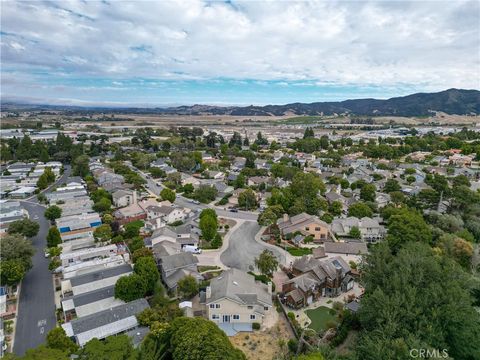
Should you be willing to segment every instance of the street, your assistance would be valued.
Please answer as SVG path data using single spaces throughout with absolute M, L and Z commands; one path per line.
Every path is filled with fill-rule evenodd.
M 56 326 L 53 282 L 51 273 L 48 269 L 49 259 L 45 258 L 44 253 L 44 249 L 46 246 L 46 238 L 50 224 L 48 220 L 44 218 L 44 213 L 45 209 L 43 206 L 25 202 L 21 202 L 25 209 L 29 212 L 30 218 L 39 217 L 35 221 L 40 224 L 40 229 L 38 235 L 31 239 L 36 251 L 33 257 L 33 267 L 27 274 L 23 280 L 21 286 L 14 345 L 14 353 L 20 357 L 29 349 L 36 347 L 44 342 L 47 332 Z
M 281 250 L 260 243 L 255 240 L 255 236 L 260 231 L 260 226 L 255 222 L 246 221 L 237 228 L 230 236 L 228 248 L 221 254 L 220 259 L 224 265 L 246 271 L 250 271 L 255 269 L 254 260 L 265 249 L 271 250 L 277 258 L 280 264 L 285 263 L 285 256 L 281 254 Z
M 56 326 L 56 321 L 54 297 L 54 291 L 52 275 L 48 269 L 49 261 L 44 255 L 44 249 L 46 246 L 46 237 L 51 223 L 44 216 L 45 207 L 37 203 L 36 197 L 28 201 L 21 201 L 22 205 L 28 212 L 31 219 L 39 223 L 40 227 L 39 232 L 36 237 L 30 238 L 36 250 L 36 252 L 32 259 L 33 267 L 26 275 L 21 284 L 20 297 L 19 301 L 14 346 L 14 353 L 20 357 L 29 349 L 36 347 L 45 342 L 46 334 Z M 49 191 L 53 185 L 65 182 L 66 178 L 70 175 L 70 167 L 65 167 L 64 174 L 46 191 Z

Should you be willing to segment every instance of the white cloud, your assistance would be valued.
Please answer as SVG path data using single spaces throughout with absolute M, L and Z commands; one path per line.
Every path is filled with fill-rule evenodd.
M 160 80 L 179 79 L 214 79 L 218 78 L 290 81 L 294 80 L 317 81 L 322 83 L 395 86 L 395 84 L 420 85 L 426 89 L 437 90 L 453 87 L 479 88 L 480 74 L 479 1 L 351 2 L 237 2 L 231 3 L 188 1 L 89 2 L 79 1 L 45 2 L 10 1 L 2 3 L 1 23 L 2 35 L 1 50 L 2 67 L 28 73 L 41 70 L 50 73 L 52 77 L 68 75 L 118 79 L 145 78 Z

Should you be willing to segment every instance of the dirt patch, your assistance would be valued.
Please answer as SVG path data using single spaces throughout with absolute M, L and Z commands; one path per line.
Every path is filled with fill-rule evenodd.
M 286 344 L 289 339 L 294 337 L 282 314 L 274 326 L 264 331 L 255 331 L 252 333 L 240 333 L 230 338 L 230 340 L 234 346 L 242 350 L 249 360 L 270 360 L 279 357 L 283 354 L 287 354 L 288 350 Z

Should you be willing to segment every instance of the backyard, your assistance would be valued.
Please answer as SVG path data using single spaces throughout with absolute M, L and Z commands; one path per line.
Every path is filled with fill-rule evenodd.
M 331 309 L 324 306 L 320 306 L 319 308 L 307 310 L 305 311 L 306 315 L 310 318 L 311 322 L 308 327 L 318 332 L 328 329 L 328 322 L 336 322 L 335 310 Z

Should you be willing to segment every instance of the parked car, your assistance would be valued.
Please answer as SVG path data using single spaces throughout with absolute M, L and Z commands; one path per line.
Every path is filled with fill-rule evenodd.
M 201 254 L 202 252 L 203 251 L 196 246 L 190 245 L 186 245 L 183 247 L 183 251 L 186 252 L 190 252 L 196 254 Z

